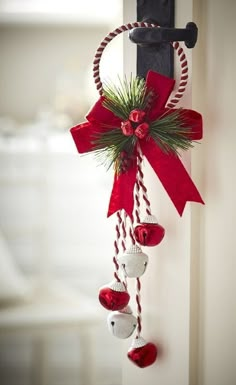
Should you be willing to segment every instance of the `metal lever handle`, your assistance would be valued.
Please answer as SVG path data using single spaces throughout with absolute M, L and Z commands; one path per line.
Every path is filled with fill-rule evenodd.
M 198 30 L 197 25 L 193 22 L 188 22 L 185 29 L 175 28 L 165 28 L 161 27 L 157 28 L 139 27 L 132 29 L 129 33 L 129 37 L 132 42 L 142 46 L 146 46 L 159 44 L 165 42 L 184 41 L 187 48 L 193 48 L 197 42 Z

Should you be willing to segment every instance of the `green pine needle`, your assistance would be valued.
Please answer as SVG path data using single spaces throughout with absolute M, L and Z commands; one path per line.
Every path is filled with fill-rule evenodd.
M 128 158 L 133 154 L 135 146 L 137 142 L 136 136 L 124 136 L 120 128 L 116 128 L 112 130 L 101 134 L 92 142 L 96 145 L 95 150 L 95 155 L 101 164 L 105 165 L 109 169 L 112 165 L 117 163 L 117 168 L 120 169 L 119 161 L 121 161 L 121 154 L 126 153 Z
M 123 121 L 128 120 L 131 110 L 138 109 L 147 112 L 151 105 L 157 95 L 154 95 L 153 91 L 146 88 L 145 80 L 141 78 L 137 77 L 131 79 L 129 83 L 126 79 L 117 86 L 106 84 L 103 92 L 104 100 L 103 105 Z M 156 120 L 150 123 L 149 132 L 145 140 L 152 138 L 163 152 L 179 155 L 179 150 L 187 150 L 194 145 L 189 134 L 193 131 L 191 127 L 186 127 L 185 118 L 185 114 L 183 110 L 179 109 L 174 111 L 169 110 Z M 135 135 L 125 136 L 122 131 L 121 127 L 110 127 L 110 131 L 99 133 L 94 137 L 95 153 L 96 156 L 102 164 L 105 164 L 108 169 L 114 164 L 115 170 L 120 173 L 126 170 L 132 161 L 136 146 L 139 140 Z M 134 124 L 133 129 L 137 128 Z
M 189 136 L 191 128 L 185 126 L 184 121 L 184 112 L 180 109 L 173 112 L 164 115 L 157 120 L 151 123 L 150 128 L 150 137 L 152 137 L 163 152 L 168 153 L 173 152 L 179 155 L 178 149 L 187 150 L 192 147 L 193 147 L 191 138 Z
M 118 86 L 111 84 L 105 84 L 103 92 L 105 99 L 103 103 L 104 107 L 105 107 L 111 111 L 118 117 L 123 120 L 128 119 L 130 112 L 135 109 L 145 110 L 148 106 L 150 104 L 150 100 L 153 96 L 153 92 L 150 90 L 147 91 L 145 80 L 139 77 L 131 78 L 129 83 L 126 77 L 123 82 L 119 79 L 120 83 Z

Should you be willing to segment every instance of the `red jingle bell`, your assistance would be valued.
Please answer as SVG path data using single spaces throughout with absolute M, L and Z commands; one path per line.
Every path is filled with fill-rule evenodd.
M 131 111 L 129 115 L 129 120 L 135 123 L 141 123 L 144 119 L 146 115 L 146 112 L 142 110 L 138 109 L 135 109 Z
M 155 246 L 159 244 L 162 240 L 163 239 L 165 234 L 165 230 L 162 226 L 157 223 L 157 219 L 152 215 L 148 215 L 144 220 L 144 221 L 135 227 L 134 233 L 136 241 L 141 245 L 146 246 Z
M 157 352 L 157 347 L 152 343 L 148 343 L 141 337 L 137 337 L 133 342 L 130 349 L 129 350 L 127 355 L 131 362 L 132 362 L 136 365 L 141 368 L 144 368 L 149 366 L 153 364 L 156 360 L 158 351 Z
M 135 130 L 134 132 L 136 136 L 140 139 L 142 139 L 146 137 L 148 133 L 149 129 L 149 124 L 145 122 L 140 124 L 139 124 Z
M 129 136 L 133 135 L 134 131 L 134 130 L 130 121 L 129 120 L 125 120 L 127 121 L 121 122 L 121 129 L 123 133 L 125 136 Z
M 129 301 L 130 297 L 123 283 L 121 282 L 116 281 L 112 281 L 110 284 L 103 287 L 99 290 L 99 300 L 102 306 L 111 311 L 120 310 L 127 306 L 127 305 Z

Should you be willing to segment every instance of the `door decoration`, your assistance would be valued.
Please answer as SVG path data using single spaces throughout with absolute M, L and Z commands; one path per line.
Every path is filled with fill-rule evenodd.
M 187 150 L 193 146 L 194 142 L 202 138 L 202 119 L 200 114 L 192 109 L 174 108 L 183 95 L 187 84 L 188 74 L 187 60 L 183 49 L 178 42 L 171 43 L 179 59 L 181 67 L 181 76 L 177 92 L 171 96 L 175 84 L 174 80 L 153 71 L 149 71 L 146 80 L 138 77 L 122 80 L 118 86 L 110 84 L 105 85 L 101 83 L 99 72 L 101 56 L 108 43 L 118 34 L 136 27 L 150 27 L 157 28 L 157 25 L 141 22 L 137 22 L 121 26 L 107 35 L 97 50 L 94 61 L 94 79 L 100 98 L 92 108 L 86 117 L 87 121 L 71 128 L 71 133 L 79 153 L 94 152 L 101 161 L 108 167 L 114 167 L 114 181 L 108 208 L 108 216 L 116 215 L 117 221 L 115 228 L 114 254 L 112 259 L 114 264 L 114 279 L 99 290 L 99 300 L 102 306 L 109 311 L 107 320 L 109 331 L 115 336 L 122 339 L 135 334 L 128 353 L 128 358 L 141 369 L 155 363 L 159 349 L 154 343 L 146 341 L 142 336 L 141 277 L 148 269 L 149 259 L 147 254 L 143 252 L 142 246 L 155 247 L 164 239 L 165 230 L 152 212 L 147 190 L 144 179 L 143 164 L 144 157 L 147 159 L 163 186 L 180 216 L 182 215 L 185 205 L 188 201 L 204 203 L 194 183 L 180 160 L 180 151 Z M 136 314 L 134 315 L 129 305 L 130 297 L 128 283 L 128 279 L 136 279 Z

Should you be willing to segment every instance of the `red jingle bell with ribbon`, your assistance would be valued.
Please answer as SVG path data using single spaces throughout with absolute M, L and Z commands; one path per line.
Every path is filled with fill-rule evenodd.
M 157 25 L 144 22 L 137 22 L 124 25 L 109 33 L 101 43 L 96 52 L 94 62 L 94 79 L 100 97 L 87 115 L 86 121 L 71 128 L 71 133 L 79 153 L 95 152 L 106 165 L 114 167 L 114 181 L 108 207 L 108 216 L 116 215 L 113 263 L 114 263 L 114 281 L 99 290 L 99 301 L 104 308 L 115 313 L 109 315 L 108 326 L 113 335 L 123 338 L 129 337 L 136 328 L 136 334 L 128 354 L 128 358 L 141 369 L 153 364 L 157 357 L 157 346 L 151 342 L 147 343 L 141 336 L 142 327 L 141 286 L 140 277 L 147 271 L 148 255 L 142 251 L 141 246 L 158 246 L 165 236 L 165 229 L 158 222 L 151 210 L 151 205 L 144 179 L 143 160 L 145 156 L 157 176 L 180 216 L 182 216 L 185 206 L 188 201 L 204 203 L 195 185 L 180 159 L 179 153 L 192 147 L 194 142 L 202 138 L 202 118 L 200 114 L 193 110 L 181 108 L 175 108 L 186 88 L 188 76 L 187 60 L 183 49 L 178 42 L 171 43 L 181 64 L 181 77 L 177 91 L 172 95 L 175 84 L 174 80 L 153 71 L 148 72 L 146 80 L 138 77 L 133 78 L 129 81 L 125 80 L 118 85 L 108 85 L 104 88 L 100 78 L 100 61 L 104 50 L 108 43 L 118 35 L 135 27 L 146 27 L 157 28 Z M 130 298 L 128 291 L 128 282 L 130 278 L 136 280 L 136 316 L 124 313 Z M 141 214 L 145 209 L 145 218 L 141 221 Z
M 157 223 L 157 218 L 153 215 L 147 215 L 141 223 L 135 227 L 134 231 L 134 235 L 136 240 L 140 245 L 147 246 L 155 246 L 159 244 L 162 240 L 163 239 L 165 234 L 165 230 L 162 226 Z
M 130 297 L 128 293 L 125 288 L 124 284 L 121 282 L 114 281 L 107 285 L 105 286 L 100 289 L 99 294 L 99 300 L 102 306 L 109 310 L 115 311 L 116 310 L 120 310 L 124 308 L 128 305 Z
M 129 350 L 127 355 L 130 361 L 134 363 L 137 367 L 143 368 L 147 367 L 153 364 L 156 360 L 158 353 L 157 347 L 152 343 L 147 343 L 143 338 L 139 337 L 139 338 L 134 339 L 130 349 Z

